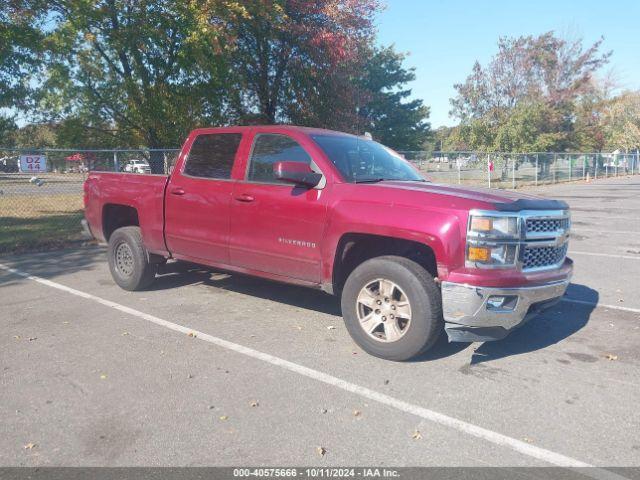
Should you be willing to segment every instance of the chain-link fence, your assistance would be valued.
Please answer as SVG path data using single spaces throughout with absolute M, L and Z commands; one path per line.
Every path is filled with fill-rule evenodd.
M 0 252 L 13 251 L 43 246 L 63 244 L 71 240 L 80 240 L 82 236 L 80 222 L 83 216 L 83 183 L 89 171 L 116 171 L 138 173 L 152 173 L 165 173 L 174 164 L 179 150 L 175 149 L 153 150 L 144 149 L 134 150 L 73 150 L 51 149 L 41 150 L 7 149 L 0 148 Z
M 82 186 L 89 171 L 116 171 L 143 174 L 168 172 L 178 156 L 179 149 L 82 150 L 78 149 L 57 149 L 33 150 L 0 148 L 0 252 L 26 249 L 49 244 L 62 244 L 70 240 L 81 238 L 80 221 L 83 215 Z M 462 152 L 408 152 L 400 152 L 434 182 L 481 186 L 495 188 L 519 188 L 525 186 L 635 174 L 640 174 L 639 153 L 628 154 L 604 153 L 526 153 L 522 154 Z
M 640 174 L 640 159 L 638 153 L 627 154 L 617 153 L 526 153 L 519 154 L 501 153 L 449 152 L 420 152 L 406 151 L 401 153 L 418 167 L 428 177 L 435 182 L 442 183 L 482 186 L 492 188 L 517 188 L 570 181 L 604 178 L 614 176 Z

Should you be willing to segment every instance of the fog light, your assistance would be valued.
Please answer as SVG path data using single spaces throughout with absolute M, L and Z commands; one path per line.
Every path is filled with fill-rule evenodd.
M 490 296 L 487 300 L 487 310 L 511 311 L 515 309 L 517 302 L 518 297 L 514 295 L 500 296 Z
M 487 247 L 480 247 L 470 246 L 468 250 L 468 260 L 475 262 L 488 262 L 491 257 L 491 249 Z

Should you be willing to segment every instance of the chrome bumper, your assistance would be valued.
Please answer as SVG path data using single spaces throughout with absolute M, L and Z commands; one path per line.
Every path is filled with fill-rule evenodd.
M 504 337 L 514 328 L 518 326 L 542 310 L 551 306 L 561 299 L 567 289 L 570 279 L 563 280 L 539 286 L 514 288 L 479 287 L 447 282 L 441 284 L 443 310 L 446 331 L 450 341 L 477 341 L 496 340 Z M 503 305 L 499 304 L 504 301 Z

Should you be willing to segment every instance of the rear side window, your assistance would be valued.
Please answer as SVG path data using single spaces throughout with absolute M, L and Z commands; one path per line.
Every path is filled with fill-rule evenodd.
M 230 179 L 235 156 L 242 137 L 241 133 L 225 133 L 223 134 L 205 134 L 197 136 L 193 143 L 186 162 L 184 173 L 191 176 L 197 177 L 223 179 Z
M 294 140 L 286 135 L 274 134 L 260 134 L 256 136 L 249 162 L 249 166 L 247 180 L 252 181 L 272 183 L 278 182 L 273 173 L 273 164 L 279 161 L 290 161 L 311 164 L 311 158 L 303 148 Z

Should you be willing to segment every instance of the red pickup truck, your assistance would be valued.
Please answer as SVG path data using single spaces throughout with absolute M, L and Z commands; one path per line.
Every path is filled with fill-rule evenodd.
M 91 172 L 84 186 L 86 224 L 97 239 L 108 242 L 108 262 L 115 282 L 126 290 L 145 289 L 154 279 L 159 265 L 170 258 L 318 289 L 341 296 L 342 313 L 349 333 L 362 348 L 373 355 L 394 360 L 406 360 L 430 348 L 444 329 L 450 341 L 482 341 L 500 339 L 537 312 L 562 298 L 572 275 L 572 261 L 566 257 L 571 217 L 566 203 L 512 192 L 440 185 L 426 181 L 414 167 L 394 151 L 369 139 L 329 130 L 284 126 L 201 128 L 190 133 L 169 176 L 100 172 Z

